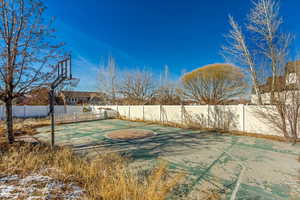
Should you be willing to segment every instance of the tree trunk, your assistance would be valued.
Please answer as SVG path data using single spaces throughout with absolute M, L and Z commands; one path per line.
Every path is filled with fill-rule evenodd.
M 257 79 L 256 71 L 253 69 L 254 68 L 250 66 L 251 77 L 253 82 L 254 86 L 255 93 L 258 99 L 258 105 L 262 105 L 263 104 L 260 90 L 259 85 Z
M 258 91 L 259 90 L 255 89 L 256 91 L 256 95 L 258 99 L 258 105 L 262 105 L 263 103 L 261 95 Z
M 6 122 L 7 136 L 7 140 L 11 145 L 14 141 L 13 124 L 12 107 L 12 98 L 8 98 L 5 103 L 6 109 Z
M 276 67 L 274 66 L 272 68 L 272 76 L 271 89 L 270 100 L 270 104 L 272 104 L 272 106 L 275 102 L 275 94 L 276 88 L 278 91 L 278 87 L 277 89 L 276 87 L 278 83 L 276 83 L 276 76 L 277 72 L 276 71 Z M 275 64 L 271 64 L 273 65 Z
M 275 98 L 274 90 L 272 88 L 270 96 L 270 104 L 273 105 L 274 105 L 275 101 L 274 102 Z

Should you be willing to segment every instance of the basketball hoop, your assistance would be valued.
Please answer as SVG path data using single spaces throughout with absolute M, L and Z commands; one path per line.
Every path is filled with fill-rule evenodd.
M 69 85 L 72 87 L 76 87 L 78 84 L 80 80 L 79 78 L 74 78 L 67 80 L 69 81 Z
M 55 79 L 51 84 L 49 94 L 50 105 L 49 106 L 49 114 L 51 118 L 51 145 L 52 149 L 54 148 L 55 140 L 55 129 L 54 110 L 55 92 L 55 88 L 56 88 L 62 83 L 65 81 L 69 80 L 71 85 L 73 80 L 77 80 L 74 78 L 72 78 L 72 64 L 71 55 L 68 56 L 68 57 L 60 61 L 56 64 L 55 69 L 57 71 L 57 75 Z
M 72 64 L 71 59 L 71 55 L 68 56 L 68 57 L 60 61 L 56 64 L 55 69 L 57 71 L 57 75 L 56 78 L 53 83 L 52 81 L 51 88 L 55 88 L 64 81 L 67 80 L 72 80 L 72 73 L 71 68 Z

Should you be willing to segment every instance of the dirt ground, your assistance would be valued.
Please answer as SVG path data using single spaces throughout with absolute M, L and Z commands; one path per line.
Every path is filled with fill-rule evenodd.
M 187 174 L 187 179 L 180 187 L 173 191 L 171 199 L 202 199 L 202 195 L 204 191 L 216 191 L 221 194 L 224 199 L 229 199 L 238 183 L 240 183 L 237 193 L 237 199 L 274 199 L 278 200 L 283 199 L 300 199 L 300 181 L 299 175 L 300 165 L 297 159 L 300 154 L 300 144 L 292 145 L 287 143 L 243 136 L 235 136 L 227 134 L 220 134 L 216 132 L 200 131 L 195 131 L 138 122 L 131 122 L 119 120 L 103 120 L 99 121 L 61 125 L 56 127 L 56 141 L 58 145 L 71 145 L 77 153 L 92 158 L 97 154 L 112 152 L 118 152 L 131 158 L 131 164 L 132 168 L 150 168 L 158 161 L 163 160 L 168 162 L 171 170 L 183 172 Z M 139 139 L 130 139 L 118 140 L 106 137 L 109 132 L 116 131 L 125 133 L 129 129 L 135 129 L 155 132 L 155 136 Z M 41 133 L 35 136 L 37 139 L 45 142 L 49 142 L 50 136 L 50 127 L 41 127 L 36 130 Z
M 35 118 L 37 119 L 31 118 L 27 118 L 29 119 L 14 119 L 14 127 L 13 127 L 15 138 L 16 136 L 16 140 L 28 141 L 32 141 L 32 139 L 30 136 L 34 135 L 38 133 L 36 129 L 36 128 L 44 126 L 48 126 L 50 124 L 50 120 L 46 118 Z M 6 126 L 5 121 L 0 121 L 0 148 L 7 141 L 6 134 Z
M 109 138 L 112 139 L 126 140 L 141 139 L 153 136 L 154 134 L 154 132 L 150 130 L 136 129 L 128 129 L 126 130 L 117 130 L 109 132 L 105 135 Z

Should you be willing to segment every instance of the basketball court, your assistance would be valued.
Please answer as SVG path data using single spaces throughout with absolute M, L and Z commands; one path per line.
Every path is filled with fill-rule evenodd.
M 139 122 L 132 122 L 114 119 L 68 124 L 56 126 L 56 145 L 71 145 L 77 153 L 92 158 L 99 154 L 113 152 L 117 152 L 130 157 L 130 166 L 134 169 L 149 169 L 156 164 L 157 161 L 163 160 L 168 162 L 172 171 L 183 172 L 187 175 L 186 182 L 174 191 L 171 198 L 183 197 L 187 199 L 201 199 L 201 195 L 200 191 L 215 190 L 221 193 L 225 192 L 224 197 L 230 199 L 231 195 L 236 193 L 236 199 L 274 199 L 278 200 L 283 199 L 296 199 L 300 198 L 300 180 L 299 163 L 297 159 L 300 153 L 300 145 L 295 145 L 258 138 L 235 136 L 213 132 L 189 130 Z M 50 127 L 42 127 L 37 130 L 41 133 L 35 136 L 37 139 L 45 142 L 51 142 L 51 131 Z

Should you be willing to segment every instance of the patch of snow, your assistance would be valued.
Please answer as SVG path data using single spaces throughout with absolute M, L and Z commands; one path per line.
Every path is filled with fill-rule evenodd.
M 70 200 L 81 199 L 82 195 L 84 194 L 84 190 L 80 187 L 75 184 L 66 184 L 60 181 L 54 179 L 48 176 L 44 176 L 37 174 L 33 174 L 22 178 L 16 175 L 8 176 L 0 178 L 0 199 L 17 199 L 21 196 L 28 200 L 43 199 L 58 199 L 56 198 Z M 41 196 L 37 196 L 38 193 Z
M 8 176 L 0 178 L 0 182 L 4 182 L 17 180 L 20 178 L 16 175 L 11 175 L 13 176 Z
M 46 182 L 51 180 L 53 179 L 47 176 L 35 175 L 31 175 L 29 176 L 28 176 L 20 180 L 20 181 L 21 184 L 25 184 L 33 182 Z
M 18 187 L 7 185 L 0 185 L 0 196 L 1 200 L 3 198 L 13 199 L 11 198 L 17 198 L 15 197 L 16 195 L 12 193 L 17 190 Z

